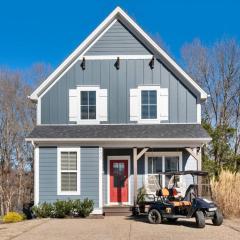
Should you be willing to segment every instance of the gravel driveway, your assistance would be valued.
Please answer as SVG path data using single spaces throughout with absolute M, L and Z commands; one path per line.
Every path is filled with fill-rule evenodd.
M 225 220 L 224 224 L 220 227 L 213 226 L 208 220 L 205 229 L 196 229 L 193 221 L 187 221 L 183 220 L 179 221 L 175 224 L 169 224 L 151 225 L 146 222 L 145 218 L 141 217 L 137 219 L 122 217 L 106 217 L 103 219 L 45 219 L 28 221 L 12 224 L 0 224 L 0 240 L 7 240 L 13 239 L 18 240 L 46 240 L 51 239 L 62 240 L 83 239 L 91 240 L 95 239 L 99 240 L 104 239 L 104 240 L 113 239 L 115 240 L 120 239 L 136 239 L 140 240 L 153 239 L 170 240 L 174 239 L 195 240 L 200 239 L 209 240 L 214 239 L 219 240 L 236 239 L 234 240 L 240 239 L 240 220 Z

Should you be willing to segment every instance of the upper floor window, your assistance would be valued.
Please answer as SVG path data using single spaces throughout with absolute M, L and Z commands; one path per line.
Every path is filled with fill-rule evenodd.
M 81 96 L 80 105 L 81 119 L 96 119 L 96 91 L 81 91 L 80 94 Z
M 141 93 L 141 118 L 144 119 L 156 119 L 157 117 L 157 91 L 155 90 L 142 90 Z
M 69 122 L 75 122 L 79 124 L 97 124 L 101 121 L 108 121 L 108 98 L 107 89 L 102 89 L 98 86 L 78 86 L 74 89 L 69 89 Z

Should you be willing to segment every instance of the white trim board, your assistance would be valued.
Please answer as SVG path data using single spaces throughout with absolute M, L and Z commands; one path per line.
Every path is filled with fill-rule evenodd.
M 104 205 L 117 205 L 120 203 L 110 202 L 110 160 L 128 160 L 128 202 L 122 202 L 121 204 L 131 205 L 132 201 L 131 196 L 131 170 L 130 172 L 131 167 L 131 163 L 130 156 L 128 155 L 124 156 L 107 156 L 107 204 Z
M 148 36 L 136 23 L 136 22 L 131 19 L 120 7 L 116 7 L 104 21 L 84 40 L 76 49 L 73 53 L 69 55 L 63 63 L 59 65 L 59 66 L 29 97 L 32 100 L 37 101 L 39 97 L 55 80 L 61 76 L 68 67 L 76 61 L 79 56 L 83 56 L 84 50 L 85 52 L 90 45 L 105 31 L 115 20 L 119 19 L 126 23 L 137 32 L 139 36 L 143 38 L 146 43 L 150 46 L 171 66 L 175 69 L 177 73 L 189 82 L 190 85 L 197 90 L 200 95 L 200 98 L 204 100 L 207 99 L 207 93 L 187 74 L 173 59 Z
M 37 145 L 34 149 L 34 205 L 38 205 L 39 203 L 39 148 Z

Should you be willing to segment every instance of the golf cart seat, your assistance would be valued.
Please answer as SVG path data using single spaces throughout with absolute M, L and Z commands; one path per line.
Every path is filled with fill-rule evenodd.
M 191 204 L 191 202 L 189 201 L 180 201 L 182 200 L 172 201 L 171 199 L 171 202 L 168 198 L 168 202 L 174 206 L 175 207 L 179 207 L 190 206 Z M 165 199 L 169 197 L 170 194 L 168 189 L 166 188 L 164 188 L 160 190 L 159 195 L 160 195 L 165 198 Z
M 190 206 L 191 204 L 191 202 L 189 201 L 172 201 L 169 203 L 173 204 L 174 207 L 179 207 Z

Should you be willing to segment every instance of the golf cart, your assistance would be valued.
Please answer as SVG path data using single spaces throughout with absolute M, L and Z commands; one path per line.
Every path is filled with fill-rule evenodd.
M 217 206 L 212 200 L 212 195 L 208 173 L 203 171 L 177 171 L 175 172 L 159 172 L 159 180 L 162 175 L 168 176 L 169 181 L 167 187 L 168 188 L 161 188 L 157 191 L 153 201 L 148 201 L 149 210 L 148 213 L 148 219 L 150 223 L 155 224 L 161 223 L 163 219 L 165 219 L 170 222 L 175 222 L 179 218 L 191 218 L 195 217 L 197 226 L 199 228 L 205 228 L 205 219 L 208 218 L 212 219 L 212 223 L 216 226 L 220 226 L 223 221 L 223 217 L 220 211 Z

